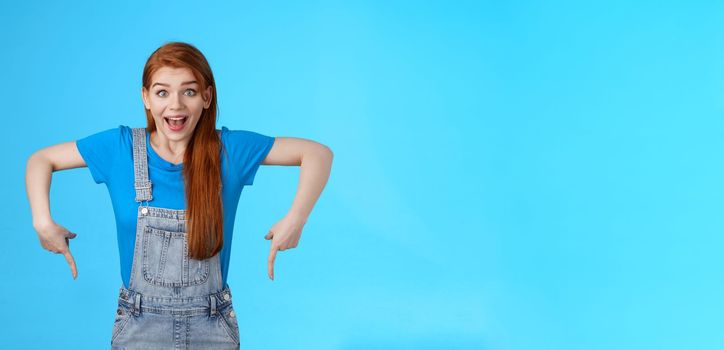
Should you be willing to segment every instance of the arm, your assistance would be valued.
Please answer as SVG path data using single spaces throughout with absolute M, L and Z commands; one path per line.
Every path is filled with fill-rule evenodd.
M 271 250 L 268 261 L 268 275 L 273 281 L 273 265 L 277 250 L 283 250 L 296 247 L 300 239 L 302 227 L 306 222 L 330 175 L 333 152 L 325 145 L 307 139 L 288 137 L 277 137 L 271 149 L 261 164 L 268 165 L 288 165 L 301 166 L 298 188 L 290 210 L 284 218 L 272 226 L 265 239 L 272 240 Z
M 333 157 L 333 153 L 330 148 L 314 141 L 299 138 L 285 137 L 276 137 L 274 144 L 266 157 L 261 164 L 266 165 L 286 165 L 301 166 L 299 184 L 296 196 L 288 213 L 305 222 L 310 214 L 325 185 L 330 174 Z
M 69 240 L 77 236 L 60 225 L 56 224 L 52 219 L 49 206 L 49 193 L 52 176 L 52 172 L 61 170 L 87 166 L 77 149 L 74 141 L 51 146 L 40 150 L 32 154 L 27 160 L 26 173 L 26 190 L 31 209 L 33 225 L 39 237 L 42 247 L 47 250 L 64 255 L 71 268 L 74 280 L 77 276 L 77 271 L 75 263 L 69 248 Z

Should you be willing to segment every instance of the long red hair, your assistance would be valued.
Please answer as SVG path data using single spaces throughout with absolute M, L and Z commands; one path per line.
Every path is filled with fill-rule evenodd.
M 220 152 L 222 145 L 216 130 L 217 114 L 217 97 L 215 81 L 210 66 L 202 53 L 191 44 L 179 42 L 170 42 L 161 46 L 150 55 L 143 70 L 142 85 L 150 90 L 151 78 L 156 71 L 162 67 L 189 68 L 201 86 L 201 91 L 205 91 L 208 86 L 212 87 L 210 108 L 204 109 L 185 151 L 183 163 L 183 175 L 185 184 L 188 249 L 189 257 L 200 260 L 211 257 L 220 251 L 223 245 L 223 209 L 221 197 L 221 166 Z M 147 129 L 149 133 L 156 131 L 156 125 L 150 110 L 145 110 L 147 118 Z

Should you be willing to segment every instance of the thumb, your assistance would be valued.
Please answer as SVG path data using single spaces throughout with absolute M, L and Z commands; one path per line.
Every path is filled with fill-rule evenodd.
M 264 238 L 267 240 L 273 239 L 272 238 L 274 234 L 272 231 L 269 231 L 265 236 Z
M 66 237 L 71 239 L 76 237 L 78 235 L 72 232 L 70 232 Z

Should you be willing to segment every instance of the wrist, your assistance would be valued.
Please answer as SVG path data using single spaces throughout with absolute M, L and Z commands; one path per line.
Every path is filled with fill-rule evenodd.
M 308 216 L 302 213 L 294 211 L 290 211 L 288 214 L 289 217 L 294 221 L 302 224 L 302 225 L 306 224 L 306 223 Z
M 41 217 L 43 218 L 33 219 L 33 227 L 37 230 L 39 230 L 45 228 L 54 224 L 54 221 L 49 217 Z

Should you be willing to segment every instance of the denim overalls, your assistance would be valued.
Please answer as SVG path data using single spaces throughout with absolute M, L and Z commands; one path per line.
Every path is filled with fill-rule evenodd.
M 219 254 L 204 260 L 189 259 L 185 211 L 149 206 L 148 201 L 152 200 L 152 187 L 149 179 L 145 128 L 132 128 L 136 202 L 140 202 L 138 209 L 136 237 L 130 282 L 128 290 L 121 284 L 116 318 L 112 330 L 111 345 L 113 349 L 239 349 L 239 331 L 228 285 L 223 287 Z

